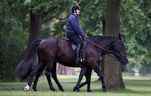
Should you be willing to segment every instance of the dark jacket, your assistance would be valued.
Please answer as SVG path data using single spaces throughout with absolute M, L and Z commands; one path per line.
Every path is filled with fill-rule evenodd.
M 73 32 L 74 34 L 82 37 L 83 39 L 84 35 L 84 32 L 82 28 L 80 26 L 79 20 L 79 16 L 72 14 L 68 17 L 66 27 L 66 32 Z M 67 33 L 67 34 L 68 34 L 69 33 Z

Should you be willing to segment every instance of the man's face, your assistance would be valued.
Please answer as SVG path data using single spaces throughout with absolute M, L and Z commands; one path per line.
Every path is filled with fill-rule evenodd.
M 80 15 L 80 10 L 78 8 L 76 11 L 76 15 Z

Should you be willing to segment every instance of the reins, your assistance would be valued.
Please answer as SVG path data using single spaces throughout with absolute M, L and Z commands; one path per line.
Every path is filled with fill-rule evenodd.
M 106 49 L 98 44 L 87 39 L 88 41 L 89 42 L 95 46 L 107 52 L 112 53 L 112 51 L 107 49 Z

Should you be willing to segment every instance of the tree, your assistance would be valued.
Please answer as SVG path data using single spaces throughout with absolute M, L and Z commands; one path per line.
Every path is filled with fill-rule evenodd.
M 31 14 L 30 16 L 31 11 L 39 17 L 40 27 L 37 27 L 39 31 L 35 37 L 40 37 L 38 36 L 47 37 L 50 35 L 55 36 L 63 36 L 63 27 L 65 24 L 66 18 L 70 12 L 71 6 L 73 6 L 75 0 L 0 0 L 0 26 L 1 24 L 0 33 L 0 45 L 1 43 L 0 50 L 0 79 L 11 80 L 15 78 L 14 74 L 14 70 L 16 65 L 19 60 L 21 52 L 27 47 L 27 45 L 31 29 L 30 30 L 31 20 Z M 125 36 L 125 42 L 128 49 L 128 53 L 129 59 L 128 69 L 130 70 L 134 67 L 141 65 L 143 69 L 139 69 L 143 72 L 145 72 L 145 66 L 149 70 L 151 63 L 151 54 L 150 50 L 151 46 L 151 21 L 151 0 L 122 0 L 121 3 L 121 11 L 120 9 L 121 15 L 121 31 Z M 77 0 L 80 1 L 81 13 L 80 20 L 81 18 L 81 23 L 84 28 L 89 36 L 102 34 L 103 28 L 102 19 L 104 12 L 108 12 L 105 10 L 107 4 L 106 0 Z M 113 13 L 111 16 L 115 15 Z M 113 33 L 109 31 L 111 33 Z
M 39 24 L 43 24 L 43 26 L 47 26 L 49 24 L 46 22 L 49 22 L 53 20 L 55 18 L 60 19 L 61 15 L 68 9 L 69 5 L 71 5 L 72 1 L 64 0 L 1 0 L 0 3 L 0 26 L 1 24 L 0 33 L 0 42 L 2 46 L 0 46 L 0 79 L 3 80 L 14 80 L 15 78 L 14 70 L 16 65 L 19 60 L 20 56 L 22 52 L 27 46 L 27 42 L 29 42 L 41 35 L 40 32 L 43 33 L 45 33 L 45 28 L 40 29 L 41 25 Z M 54 33 L 60 34 L 60 32 L 56 31 Z M 49 29 L 49 33 L 51 32 Z M 30 26 L 31 24 L 31 28 Z M 32 33 L 33 31 L 33 35 Z M 29 36 L 30 34 L 30 38 Z
M 127 46 L 128 50 L 129 59 L 129 63 L 127 69 L 128 67 L 128 72 L 132 72 L 134 68 L 136 68 L 141 71 L 139 72 L 144 72 L 146 68 L 147 68 L 148 69 L 146 70 L 151 69 L 149 66 L 151 66 L 151 62 L 149 58 L 151 58 L 151 54 L 150 50 L 151 46 L 151 37 L 150 39 L 151 33 L 150 35 L 151 29 L 151 20 L 150 16 L 151 12 L 150 8 L 151 2 L 150 0 L 123 0 L 121 8 L 121 29 L 123 33 L 124 31 L 125 37 L 125 42 Z M 148 73 L 149 75 L 149 70 Z M 145 65 L 146 67 L 145 69 Z
M 15 75 L 14 73 L 15 67 L 20 55 L 21 51 L 24 49 L 27 36 L 27 35 L 24 29 L 26 26 L 25 20 L 26 16 L 24 13 L 26 13 L 26 10 L 23 9 L 26 9 L 23 3 L 21 5 L 21 0 L 1 0 L 0 3 L 0 27 L 1 25 L 0 32 L 0 44 L 1 42 L 0 51 L 0 80 L 13 80 L 15 79 Z M 21 10 L 22 14 L 20 12 Z
M 68 2 L 63 1 L 59 1 L 53 0 L 52 1 L 48 0 L 43 1 L 39 0 L 40 1 L 36 0 L 33 0 L 29 2 L 28 1 L 27 6 L 31 7 L 29 9 L 29 13 L 28 13 L 30 16 L 30 24 L 29 37 L 28 44 L 29 46 L 31 42 L 39 37 L 40 33 L 40 31 L 42 23 L 44 23 L 50 21 L 51 21 L 51 19 L 59 17 L 58 15 L 62 14 L 65 11 L 61 12 L 62 11 L 57 9 L 62 9 L 60 8 L 65 6 L 61 6 L 58 4 L 66 5 L 64 4 Z M 55 10 L 59 12 L 55 12 L 53 13 L 50 11 L 55 11 Z
M 104 63 L 103 68 L 104 66 L 104 72 L 105 86 L 110 90 L 115 89 L 124 88 L 124 84 L 122 79 L 122 75 L 120 63 L 117 60 L 113 55 L 106 55 L 104 59 Z M 106 11 L 105 24 L 106 24 L 105 27 L 105 34 L 103 35 L 117 37 L 120 32 L 120 6 L 121 0 L 107 0 L 107 7 Z

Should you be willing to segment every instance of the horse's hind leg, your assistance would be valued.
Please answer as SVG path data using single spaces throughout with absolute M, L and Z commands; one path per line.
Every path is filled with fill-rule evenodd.
M 60 91 L 64 91 L 64 90 L 57 77 L 56 70 L 56 63 L 55 63 L 51 71 L 52 76 L 54 80 L 59 88 Z
M 33 84 L 32 89 L 35 91 L 37 91 L 37 85 L 39 78 L 41 74 L 38 74 L 35 79 Z
M 45 74 L 46 77 L 49 85 L 50 90 L 55 91 L 55 87 L 54 89 L 51 79 L 51 70 L 50 72 L 48 68 L 47 67 Z
M 27 80 L 27 84 L 24 89 L 25 91 L 30 89 L 30 88 L 32 85 L 32 83 L 34 79 L 36 80 L 36 78 L 34 77 L 39 75 L 37 74 L 41 74 L 45 66 L 41 64 L 37 65 L 32 67 L 34 67 L 31 72 L 28 79 Z M 35 83 L 36 82 L 38 81 L 35 81 Z
M 51 71 L 48 70 L 48 68 L 46 68 L 45 76 L 46 76 L 50 89 L 50 90 L 55 91 L 55 88 L 53 87 L 50 77 L 51 77 L 50 73 L 51 75 Z M 37 74 L 33 84 L 33 87 L 32 87 L 34 91 L 37 91 L 37 85 L 39 78 L 42 73 L 42 69 L 40 74 L 40 71 L 39 74 Z

